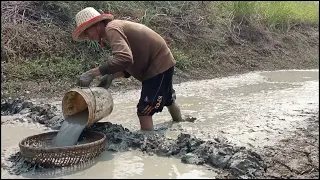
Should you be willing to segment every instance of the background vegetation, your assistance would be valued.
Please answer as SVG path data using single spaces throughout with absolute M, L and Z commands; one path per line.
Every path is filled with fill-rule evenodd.
M 252 50 L 260 56 L 273 58 L 278 56 L 278 62 L 290 53 L 286 50 L 298 51 L 291 46 L 299 44 L 300 48 L 297 53 L 313 47 L 318 48 L 318 43 L 319 3 L 309 1 L 224 1 L 218 2 L 192 1 L 83 1 L 1 1 L 2 12 L 1 17 L 1 60 L 2 76 L 8 82 L 48 79 L 51 81 L 67 79 L 73 79 L 82 72 L 98 65 L 107 59 L 111 52 L 109 48 L 101 49 L 96 42 L 73 42 L 72 33 L 75 28 L 74 16 L 77 12 L 86 7 L 90 6 L 107 13 L 111 13 L 118 19 L 123 19 L 137 22 L 147 25 L 163 36 L 171 48 L 177 63 L 177 68 L 185 72 L 201 70 L 211 72 L 220 73 L 240 68 L 250 70 L 263 69 L 264 65 L 259 65 L 263 59 L 253 61 L 251 57 L 257 56 L 249 53 Z M 317 67 L 316 61 L 318 57 L 312 50 L 311 55 L 305 58 L 311 62 L 311 67 Z M 286 68 L 283 64 L 276 64 L 278 68 Z M 306 31 L 307 27 L 309 34 L 301 36 Z

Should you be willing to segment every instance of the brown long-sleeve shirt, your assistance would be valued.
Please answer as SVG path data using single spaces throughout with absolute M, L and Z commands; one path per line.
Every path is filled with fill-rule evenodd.
M 125 71 L 140 81 L 143 81 L 150 78 L 155 76 L 167 70 L 175 64 L 173 56 L 164 39 L 158 34 L 149 28 L 141 24 L 123 20 L 113 20 L 107 24 L 106 28 L 106 32 L 107 40 L 111 46 L 112 52 L 113 57 L 103 65 L 99 66 L 100 73 L 103 75 L 107 74 L 111 74 L 122 71 Z

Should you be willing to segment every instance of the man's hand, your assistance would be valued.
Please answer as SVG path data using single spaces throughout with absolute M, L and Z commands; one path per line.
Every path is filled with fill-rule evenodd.
M 90 83 L 92 82 L 95 77 L 95 76 L 90 69 L 89 71 L 88 71 L 84 73 L 78 78 L 77 85 L 83 87 L 89 87 Z
M 111 85 L 112 82 L 114 78 L 113 75 L 108 75 L 108 74 L 104 76 L 101 78 L 99 85 L 98 83 L 98 87 L 102 87 L 106 89 L 108 89 Z

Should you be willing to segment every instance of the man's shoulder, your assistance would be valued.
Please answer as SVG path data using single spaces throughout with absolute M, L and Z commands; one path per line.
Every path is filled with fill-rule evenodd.
M 144 25 L 133 21 L 124 20 L 120 20 L 116 19 L 118 20 L 113 20 L 108 23 L 106 27 L 106 28 L 119 27 L 123 28 L 127 26 L 130 27 L 139 27 Z
M 115 28 L 122 27 L 124 23 L 123 20 L 113 20 L 109 22 L 106 27 L 107 31 L 109 29 Z

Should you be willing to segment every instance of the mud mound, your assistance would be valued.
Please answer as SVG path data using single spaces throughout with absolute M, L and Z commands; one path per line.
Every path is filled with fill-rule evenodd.
M 61 129 L 60 128 L 64 119 L 63 118 L 62 114 L 58 111 L 56 107 L 49 104 L 35 104 L 30 101 L 26 101 L 22 98 L 12 99 L 8 98 L 10 99 L 2 100 L 1 105 L 1 114 L 2 116 L 19 114 L 24 116 L 21 118 L 17 117 L 16 120 L 18 120 L 21 122 L 36 122 L 42 124 L 55 130 Z
M 16 114 L 20 112 L 21 112 L 22 109 L 29 108 L 34 105 L 30 102 L 26 102 L 22 99 L 24 98 L 18 98 L 14 99 L 10 98 L 8 99 L 2 99 L 1 106 L 1 114 L 2 116 Z
M 184 163 L 202 165 L 207 164 L 213 167 L 225 169 L 230 171 L 234 177 L 247 178 L 253 178 L 264 172 L 264 164 L 261 156 L 242 147 L 236 147 L 229 144 L 225 144 L 218 140 L 216 142 L 208 141 L 204 141 L 191 135 L 182 133 L 175 139 L 168 138 L 163 135 L 154 133 L 132 132 L 120 125 L 115 125 L 106 121 L 105 123 L 98 123 L 91 127 L 90 129 L 106 134 L 108 140 L 106 146 L 106 150 L 112 150 L 119 151 L 132 149 L 136 149 L 151 155 L 165 156 L 167 157 L 172 156 L 180 158 Z

